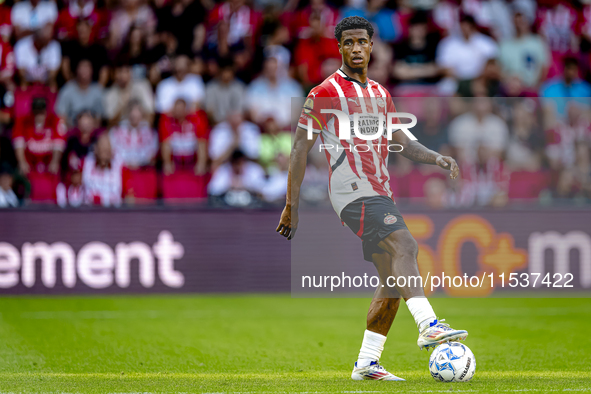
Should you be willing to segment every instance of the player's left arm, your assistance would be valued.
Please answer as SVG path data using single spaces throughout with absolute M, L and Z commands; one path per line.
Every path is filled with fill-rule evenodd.
M 405 134 L 401 131 L 398 131 L 392 134 L 392 139 L 395 143 L 400 144 L 404 149 L 399 153 L 410 160 L 420 163 L 436 165 L 442 168 L 450 171 L 450 178 L 455 179 L 459 174 L 459 168 L 455 160 L 449 156 L 444 156 L 434 151 L 429 149 L 417 141 L 412 140 Z

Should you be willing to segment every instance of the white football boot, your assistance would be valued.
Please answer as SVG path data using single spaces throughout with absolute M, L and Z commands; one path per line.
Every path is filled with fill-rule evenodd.
M 458 341 L 465 340 L 469 333 L 465 330 L 456 330 L 451 328 L 448 324 L 442 322 L 446 321 L 444 319 L 440 320 L 436 320 L 430 324 L 430 326 L 424 329 L 419 335 L 417 343 L 420 350 L 433 348 L 442 343 L 447 342 Z
M 351 378 L 354 380 L 371 380 L 394 381 L 405 381 L 405 380 L 394 375 L 385 370 L 377 361 L 372 361 L 370 365 L 366 367 L 357 367 L 357 362 L 355 362 L 354 368 L 352 372 Z

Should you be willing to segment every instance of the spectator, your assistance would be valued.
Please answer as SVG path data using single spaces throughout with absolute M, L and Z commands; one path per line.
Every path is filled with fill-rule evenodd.
M 89 21 L 85 19 L 80 19 L 75 26 L 77 34 L 70 40 L 62 43 L 62 60 L 61 71 L 63 76 L 66 81 L 73 79 L 79 63 L 83 60 L 88 59 L 92 64 L 93 72 L 92 81 L 98 81 L 100 85 L 105 86 L 109 78 L 108 55 L 104 46 L 91 40 L 92 28 Z
M 67 176 L 72 171 L 81 171 L 83 160 L 92 150 L 92 146 L 95 142 L 100 131 L 97 126 L 97 122 L 91 111 L 83 111 L 78 115 L 76 128 L 70 131 L 62 161 L 62 172 Z
M 203 175 L 207 172 L 208 152 L 207 148 L 209 128 L 206 115 L 202 110 L 196 113 L 191 114 L 184 99 L 177 99 L 170 116 L 165 116 L 161 122 L 160 130 L 161 148 L 163 164 L 163 171 L 166 176 L 175 172 L 177 168 L 183 169 L 188 167 L 193 169 L 195 175 Z
M 201 49 L 205 35 L 205 23 L 207 12 L 200 0 L 174 0 L 159 11 L 158 16 L 158 31 L 171 33 L 176 39 L 178 43 L 178 53 L 190 54 Z
M 510 139 L 506 151 L 506 162 L 509 168 L 513 171 L 528 171 L 532 172 L 540 170 L 542 157 L 541 153 L 544 145 L 543 135 L 536 131 L 540 128 L 535 115 L 536 107 L 531 105 L 532 101 L 523 101 L 513 104 L 513 120 Z
M 269 22 L 264 26 L 270 30 L 270 32 L 263 44 L 262 57 L 260 61 L 261 66 L 265 58 L 270 57 L 276 58 L 278 62 L 278 72 L 280 77 L 285 77 L 289 75 L 292 54 L 288 48 L 290 41 L 289 29 L 278 20 Z M 317 54 L 320 53 L 319 48 L 315 48 Z M 333 39 L 333 45 L 336 45 Z M 257 61 L 257 68 L 259 65 Z
M 2 85 L 4 89 L 14 91 L 15 88 L 12 79 L 14 75 L 15 69 L 15 62 L 13 48 L 8 42 L 0 41 L 0 85 Z
M 35 98 L 32 103 L 32 112 L 33 116 L 18 118 L 13 129 L 13 143 L 20 172 L 27 177 L 31 185 L 31 201 L 55 201 L 55 192 L 59 179 L 58 175 L 62 153 L 65 145 L 66 127 L 56 115 L 47 112 L 45 98 Z
M 33 35 L 24 37 L 17 42 L 14 49 L 16 66 L 18 70 L 21 81 L 21 86 L 24 87 L 30 82 L 36 82 L 49 85 L 53 89 L 57 88 L 56 78 L 61 64 L 61 50 L 60 45 L 56 41 L 52 40 L 52 24 L 47 24 L 34 31 Z
M 136 169 L 143 166 L 154 165 L 156 155 L 158 151 L 158 136 L 145 119 L 143 105 L 136 101 L 129 104 L 129 116 L 116 127 L 112 128 L 109 133 L 112 148 L 115 156 L 122 160 L 124 166 L 130 169 Z
M 277 160 L 280 155 L 289 158 L 292 146 L 292 136 L 290 132 L 282 132 L 273 119 L 269 119 L 264 126 L 264 132 L 260 138 L 260 150 L 259 163 L 270 173 L 276 170 L 279 164 Z
M 247 100 L 250 113 L 253 120 L 260 124 L 269 118 L 273 118 L 280 128 L 288 128 L 291 120 L 291 101 L 292 97 L 303 97 L 303 91 L 300 85 L 294 80 L 288 77 L 282 78 L 278 78 L 278 61 L 272 57 L 265 60 L 264 67 L 262 75 L 251 83 L 247 92 Z
M 289 156 L 282 153 L 278 153 L 275 158 L 274 165 L 269 172 L 269 176 L 262 190 L 262 196 L 265 201 L 270 203 L 281 202 L 285 202 L 286 192 L 286 186 L 288 182 Z
M 154 117 L 154 99 L 152 90 L 149 82 L 145 79 L 132 79 L 132 68 L 127 64 L 121 64 L 115 68 L 115 79 L 113 84 L 110 88 L 106 90 L 104 97 L 104 105 L 105 115 L 111 125 L 117 124 L 122 119 L 126 119 L 129 115 L 130 103 L 135 101 L 141 105 L 143 113 L 147 114 L 147 120 L 151 123 Z
M 248 160 L 243 153 L 238 150 L 231 153 L 230 162 L 225 163 L 216 170 L 213 175 L 208 187 L 208 191 L 210 195 L 222 198 L 227 205 L 241 207 L 253 204 L 263 192 L 266 184 L 264 170 L 257 164 Z
M 334 9 L 323 0 L 311 0 L 309 5 L 297 12 L 293 22 L 294 24 L 295 36 L 299 38 L 306 38 L 310 36 L 310 29 L 309 23 L 311 14 L 316 14 L 320 15 L 322 24 L 325 28 L 324 36 L 332 37 L 334 33 L 334 28 L 338 21 L 338 11 Z
M 387 0 L 369 0 L 366 2 L 360 3 L 365 7 L 344 7 L 341 16 L 343 18 L 351 16 L 360 16 L 370 21 L 376 27 L 376 37 L 383 41 L 391 43 L 396 41 L 401 35 L 400 27 L 395 22 L 397 19 L 395 11 L 394 11 L 386 7 Z M 310 23 L 310 27 L 313 28 Z
M 26 175 L 32 172 L 57 174 L 59 170 L 59 165 L 65 145 L 66 128 L 62 121 L 56 116 L 48 113 L 45 99 L 41 98 L 34 98 L 32 105 L 32 117 L 18 119 L 13 130 L 13 143 L 18 164 L 20 171 Z
M 49 24 L 53 26 L 58 16 L 58 10 L 54 1 L 48 0 L 25 0 L 14 3 L 11 13 L 11 21 L 14 28 L 16 38 L 19 39 L 31 34 Z
M 94 153 L 89 154 L 84 161 L 82 172 L 82 182 L 86 193 L 85 200 L 92 205 L 113 206 L 117 207 L 121 205 L 122 201 L 123 181 L 123 171 L 122 162 L 115 157 L 113 155 L 108 134 L 103 133 L 99 136 L 94 147 Z
M 17 197 L 12 188 L 13 186 L 13 169 L 6 163 L 2 163 L 0 166 L 0 208 L 12 207 L 16 207 L 19 205 L 19 201 Z
M 400 80 L 402 85 L 411 85 L 410 90 L 414 90 L 419 85 L 426 85 L 435 83 L 440 75 L 440 70 L 435 61 L 436 57 L 437 42 L 429 35 L 427 14 L 418 12 L 413 15 L 409 22 L 409 37 L 395 47 L 395 60 L 393 74 L 396 79 Z
M 211 27 L 209 41 L 212 42 L 220 41 L 217 36 L 218 30 L 218 25 L 223 25 L 227 26 L 227 44 L 231 47 L 241 43 L 246 46 L 250 46 L 253 42 L 254 37 L 260 22 L 259 14 L 245 4 L 245 0 L 230 0 L 221 2 L 210 11 L 209 16 L 208 25 Z
M 81 168 L 77 168 L 72 170 L 67 179 L 67 182 L 62 182 L 58 184 L 56 191 L 56 201 L 58 205 L 63 208 L 70 206 L 71 207 L 78 207 L 86 203 L 86 191 L 82 183 L 82 175 Z
M 579 77 L 579 69 L 578 62 L 575 58 L 567 57 L 564 61 L 564 73 L 562 78 L 555 78 L 545 83 L 541 88 L 540 96 L 546 98 L 551 98 L 545 103 L 554 103 L 557 114 L 564 117 L 566 110 L 567 102 L 573 101 L 588 105 L 591 94 L 591 85 Z M 577 98 L 574 100 L 568 100 L 568 98 Z
M 521 13 L 516 13 L 514 17 L 514 21 L 516 32 L 516 37 L 512 39 L 504 41 L 500 44 L 499 58 L 503 71 L 506 76 L 510 76 L 517 75 L 525 86 L 533 90 L 538 90 L 543 80 L 545 80 L 550 62 L 550 57 L 548 48 L 544 41 L 538 35 L 532 34 L 530 27 L 525 17 Z
M 474 163 L 477 158 L 476 154 L 479 146 L 483 146 L 492 154 L 500 157 L 507 144 L 509 135 L 507 126 L 504 120 L 498 116 L 492 113 L 492 103 L 489 98 L 481 97 L 473 100 L 472 105 L 472 110 L 459 116 L 450 123 L 449 128 L 449 138 L 451 145 L 458 149 L 458 158 L 463 161 Z
M 55 28 L 56 38 L 60 41 L 71 40 L 75 40 L 79 33 L 77 25 L 83 21 L 91 28 L 89 35 L 89 41 L 93 43 L 97 40 L 102 40 L 106 38 L 108 33 L 108 21 L 106 15 L 95 7 L 95 0 L 68 0 L 65 7 L 59 12 Z
M 0 4 L 0 39 L 5 42 L 9 42 L 12 36 L 13 28 L 11 20 L 11 16 L 12 6 L 8 5 L 4 2 L 3 4 Z
M 577 56 L 579 52 L 580 38 L 580 19 L 579 14 L 575 7 L 565 0 L 547 2 L 538 9 L 537 18 L 535 25 L 537 30 L 546 41 L 551 52 L 551 61 L 548 73 L 548 78 L 554 78 L 562 73 L 562 66 L 565 65 L 564 60 L 565 56 Z
M 474 206 L 480 207 L 487 206 L 502 207 L 507 204 L 507 200 L 509 181 L 509 173 L 495 150 L 490 148 L 485 144 L 476 147 L 476 162 L 461 164 L 462 172 L 461 188 L 458 194 L 450 196 L 451 201 L 453 206 L 469 207 Z
M 451 36 L 444 39 L 438 44 L 436 59 L 438 65 L 446 71 L 446 75 L 460 81 L 473 79 L 479 76 L 482 72 L 487 61 L 497 56 L 497 45 L 491 38 L 478 32 L 474 19 L 468 15 L 464 15 L 460 21 L 461 35 L 457 36 Z
M 100 119 L 104 117 L 103 100 L 103 88 L 98 84 L 92 82 L 92 64 L 89 60 L 85 59 L 79 62 L 76 72 L 76 79 L 68 82 L 61 90 L 58 95 L 56 103 L 56 111 L 70 126 L 74 125 L 78 114 L 86 110 L 90 110 Z
M 121 8 L 114 12 L 109 27 L 109 47 L 112 49 L 120 49 L 123 45 L 126 37 L 133 26 L 139 27 L 145 36 L 149 36 L 153 34 L 156 27 L 157 21 L 151 8 L 141 0 L 123 0 Z
M 321 83 L 327 75 L 323 75 L 322 69 L 323 63 L 330 59 L 341 59 L 337 43 L 334 38 L 324 36 L 324 29 L 320 16 L 316 14 L 312 14 L 310 18 L 310 37 L 299 40 L 295 50 L 295 61 L 299 78 L 305 86 L 310 87 Z
M 204 84 L 200 75 L 189 74 L 190 59 L 185 55 L 178 55 L 174 61 L 174 75 L 164 80 L 159 83 L 156 92 L 156 111 L 160 113 L 167 113 L 171 111 L 176 102 L 179 98 L 184 100 L 191 111 L 204 99 Z
M 244 156 L 252 160 L 258 159 L 260 154 L 261 137 L 259 128 L 254 124 L 244 120 L 243 115 L 237 111 L 228 115 L 228 120 L 219 124 L 211 130 L 211 135 L 209 149 L 209 155 L 213 161 L 212 166 L 214 169 L 218 167 L 229 159 L 234 151 L 240 150 Z
M 225 120 L 231 111 L 244 111 L 245 105 L 246 86 L 241 81 L 235 78 L 234 69 L 234 65 L 231 60 L 226 60 L 221 63 L 217 77 L 208 83 L 205 90 L 205 107 L 207 111 L 213 119 L 216 124 Z

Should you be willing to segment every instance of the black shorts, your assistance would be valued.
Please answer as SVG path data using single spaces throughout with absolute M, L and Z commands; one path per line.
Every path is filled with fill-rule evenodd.
M 393 232 L 400 229 L 408 229 L 395 203 L 391 198 L 384 196 L 374 196 L 372 197 L 362 197 L 348 204 L 341 212 L 341 220 L 358 236 L 362 239 L 362 247 L 365 260 L 372 262 L 372 254 L 376 253 L 381 254 L 386 252 L 377 245 L 380 242 Z

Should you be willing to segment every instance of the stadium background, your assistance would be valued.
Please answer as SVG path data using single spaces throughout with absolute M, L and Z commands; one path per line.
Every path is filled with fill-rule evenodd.
M 359 389 L 346 379 L 360 341 L 368 300 L 295 300 L 280 294 L 290 291 L 290 244 L 273 232 L 284 200 L 290 143 L 290 104 L 340 65 L 332 28 L 342 16 L 363 15 L 377 27 L 369 77 L 385 85 L 401 104 L 424 109 L 414 133 L 424 145 L 459 158 L 462 180 L 450 183 L 443 172 L 391 156 L 392 186 L 397 200 L 421 246 L 421 265 L 431 264 L 437 273 L 450 264 L 476 274 L 487 260 L 496 271 L 529 272 L 533 251 L 549 273 L 567 269 L 575 274 L 577 295 L 587 296 L 590 287 L 591 243 L 588 224 L 591 189 L 591 120 L 590 103 L 591 5 L 575 1 L 433 1 L 429 0 L 273 1 L 142 0 L 61 2 L 33 1 L 0 4 L 1 63 L 0 160 L 0 320 L 0 389 L 12 391 L 217 391 L 221 388 L 242 391 L 330 391 Z M 480 360 L 473 391 L 589 389 L 588 352 L 584 335 L 590 311 L 587 299 L 477 299 L 455 302 L 433 299 L 437 312 L 473 333 L 468 343 Z M 419 389 L 432 389 L 409 313 L 402 306 L 393 344 L 383 357 Z M 323 158 L 311 154 L 304 197 L 312 213 L 317 210 L 341 226 L 326 204 L 327 168 Z M 319 222 L 301 220 L 300 232 L 310 238 Z M 355 235 L 347 233 L 352 255 L 362 260 Z M 393 390 L 385 386 L 362 386 L 371 390 Z M 187 295 L 159 295 L 167 292 L 199 293 Z M 531 239 L 543 240 L 532 250 Z M 460 223 L 461 234 L 449 231 Z M 231 293 L 272 293 L 263 296 Z

